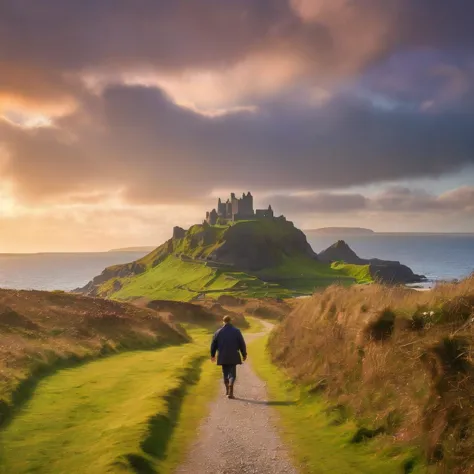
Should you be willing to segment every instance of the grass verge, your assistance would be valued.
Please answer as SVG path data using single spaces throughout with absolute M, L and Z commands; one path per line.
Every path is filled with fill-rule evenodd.
M 83 473 L 86 465 L 88 473 L 151 473 L 160 472 L 159 465 L 166 455 L 168 445 L 180 417 L 182 402 L 189 388 L 196 384 L 201 375 L 204 352 L 201 344 L 187 344 L 154 351 L 142 351 L 118 355 L 73 369 L 64 370 L 40 382 L 34 396 L 24 408 L 0 434 L 0 472 L 20 474 L 30 472 L 50 474 L 61 473 Z
M 166 456 L 159 464 L 159 470 L 160 474 L 172 474 L 183 461 L 190 447 L 195 440 L 200 425 L 202 421 L 209 413 L 210 405 L 212 401 L 216 396 L 219 387 L 217 382 L 220 377 L 220 371 L 210 361 L 206 360 L 202 365 L 201 368 L 199 381 L 188 389 L 181 406 L 180 416 L 167 448 Z M 204 330 L 194 330 L 189 331 L 193 334 L 193 339 L 199 344 L 206 348 L 210 338 L 210 334 Z
M 364 473 L 419 473 L 424 472 L 418 467 L 413 453 L 397 451 L 387 447 L 382 436 L 373 441 L 356 444 L 352 442 L 357 431 L 357 426 L 353 421 L 340 419 L 338 413 L 328 414 L 328 406 L 320 396 L 301 386 L 295 384 L 289 380 L 282 371 L 272 364 L 266 348 L 268 337 L 257 339 L 249 346 L 252 357 L 252 366 L 259 376 L 266 382 L 270 400 L 274 401 L 295 402 L 278 404 L 279 424 L 284 439 L 287 443 L 301 472 L 314 474 L 327 473 L 349 474 Z
M 40 380 L 58 370 L 79 365 L 90 361 L 126 351 L 155 349 L 188 341 L 188 336 L 167 317 L 159 315 L 154 311 L 122 303 L 57 292 L 0 290 L 0 426 L 4 425 L 16 410 L 31 396 Z

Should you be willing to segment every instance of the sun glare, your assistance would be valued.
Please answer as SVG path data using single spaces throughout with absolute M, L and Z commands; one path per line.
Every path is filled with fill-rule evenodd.
M 15 203 L 13 199 L 9 196 L 5 194 L 0 190 L 0 218 L 3 217 L 9 217 L 14 215 L 15 213 Z
M 12 125 L 24 128 L 30 128 L 51 127 L 53 124 L 51 118 L 43 114 L 36 113 L 32 113 L 17 109 L 8 109 L 2 112 L 4 113 L 0 116 Z

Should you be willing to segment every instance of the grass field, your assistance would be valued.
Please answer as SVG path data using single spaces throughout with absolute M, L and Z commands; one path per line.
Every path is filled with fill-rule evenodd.
M 15 409 L 28 399 L 36 384 L 43 377 L 61 368 L 76 366 L 91 360 L 129 350 L 145 350 L 186 342 L 188 338 L 185 333 L 166 318 L 151 310 L 112 301 L 57 292 L 0 290 L 0 426 L 5 422 Z
M 381 438 L 368 443 L 354 444 L 350 442 L 357 430 L 357 426 L 351 421 L 340 422 L 335 415 L 327 414 L 328 406 L 321 397 L 312 393 L 306 388 L 295 385 L 277 368 L 272 364 L 266 349 L 267 337 L 259 339 L 250 345 L 252 367 L 267 384 L 270 400 L 281 402 L 276 407 L 280 415 L 279 426 L 284 439 L 290 448 L 295 460 L 295 464 L 302 466 L 303 472 L 314 474 L 332 473 L 343 474 L 359 473 L 370 474 L 397 474 L 405 472 L 419 473 L 426 472 L 416 465 L 414 455 L 408 452 L 398 452 L 385 446 Z
M 214 268 L 198 261 L 182 260 L 174 256 L 168 256 L 165 260 L 141 274 L 120 280 L 122 288 L 109 294 L 112 298 L 120 300 L 131 300 L 139 298 L 174 300 L 179 301 L 190 301 L 201 295 L 212 298 L 216 298 L 223 294 L 255 298 L 269 297 L 276 298 L 288 298 L 293 296 L 310 294 L 316 289 L 339 283 L 347 286 L 357 282 L 366 283 L 372 280 L 367 266 L 362 266 L 339 264 L 331 265 L 306 259 L 287 259 L 281 266 L 254 274 Z M 101 291 L 107 292 L 114 281 L 110 280 L 102 285 Z
M 185 324 L 186 329 L 194 342 L 178 346 L 156 350 L 131 352 L 88 363 L 79 367 L 60 371 L 39 383 L 33 397 L 7 426 L 0 433 L 0 474 L 24 474 L 33 472 L 37 474 L 82 474 L 86 465 L 87 472 L 93 474 L 118 473 L 166 474 L 173 472 L 183 459 L 187 449 L 194 440 L 199 424 L 208 412 L 208 406 L 216 394 L 220 372 L 207 358 L 209 341 L 214 328 Z M 260 332 L 264 326 L 255 318 L 249 318 L 251 325 L 248 332 Z
M 86 465 L 88 473 L 142 473 L 163 472 L 176 464 L 187 441 L 189 442 L 205 411 L 205 405 L 215 387 L 214 380 L 219 374 L 209 362 L 205 362 L 209 333 L 205 330 L 191 329 L 194 343 L 152 351 L 142 351 L 117 355 L 104 360 L 92 362 L 77 368 L 65 370 L 43 380 L 38 386 L 33 398 L 0 434 L 0 470 L 1 474 L 46 473 L 83 473 Z M 192 391 L 194 402 L 181 406 L 187 391 Z

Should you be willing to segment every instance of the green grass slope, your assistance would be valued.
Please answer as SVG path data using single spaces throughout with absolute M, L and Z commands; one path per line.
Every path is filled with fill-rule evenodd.
M 201 344 L 187 344 L 154 351 L 143 351 L 122 354 L 72 369 L 64 370 L 44 380 L 38 385 L 35 395 L 22 411 L 0 434 L 0 472 L 20 474 L 34 472 L 38 474 L 79 473 L 88 472 L 92 474 L 117 473 L 147 473 L 158 472 L 158 466 L 165 457 L 168 443 L 179 415 L 181 403 L 186 392 L 199 378 L 205 350 Z
M 220 370 L 208 360 L 209 340 L 217 326 L 186 324 L 186 329 L 192 338 L 191 343 L 149 351 L 128 352 L 92 362 L 78 367 L 60 371 L 41 381 L 32 398 L 7 426 L 0 431 L 0 473 L 74 474 L 139 473 L 145 474 L 174 472 L 194 440 L 200 423 L 208 412 L 209 403 L 217 394 Z
M 372 282 L 367 265 L 346 265 L 342 263 L 332 264 L 319 262 L 302 232 L 291 223 L 283 219 L 264 219 L 251 221 L 242 221 L 226 226 L 195 225 L 186 231 L 182 231 L 149 254 L 138 261 L 125 265 L 119 265 L 108 268 L 80 291 L 89 294 L 124 300 L 132 300 L 140 298 L 190 301 L 200 296 L 216 298 L 223 294 L 247 297 L 275 297 L 282 298 L 311 294 L 314 290 L 335 283 L 347 284 Z
M 38 381 L 45 375 L 59 368 L 80 364 L 85 361 L 128 350 L 157 348 L 161 346 L 186 342 L 188 338 L 184 331 L 165 317 L 161 316 L 154 311 L 114 301 L 55 292 L 0 290 L 0 426 L 8 418 L 14 408 L 28 398 Z

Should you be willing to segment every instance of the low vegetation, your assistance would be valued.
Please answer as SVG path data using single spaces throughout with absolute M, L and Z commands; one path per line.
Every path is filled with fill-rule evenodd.
M 160 316 L 154 311 L 112 301 L 54 292 L 0 290 L 0 425 L 7 420 L 13 408 L 28 397 L 41 377 L 59 368 L 71 366 L 81 362 L 127 350 L 155 348 L 166 345 L 183 343 L 189 340 L 185 332 L 165 316 Z
M 459 283 L 439 285 L 433 291 L 421 292 L 400 287 L 392 288 L 379 285 L 344 287 L 333 286 L 302 301 L 275 331 L 269 342 L 272 358 L 291 378 L 310 393 L 324 395 L 336 424 L 344 425 L 349 419 L 358 421 L 346 443 L 373 445 L 395 455 L 415 447 L 412 458 L 406 461 L 405 472 L 411 472 L 419 466 L 428 466 L 428 470 L 436 472 L 465 473 L 474 472 L 474 351 L 474 276 Z

